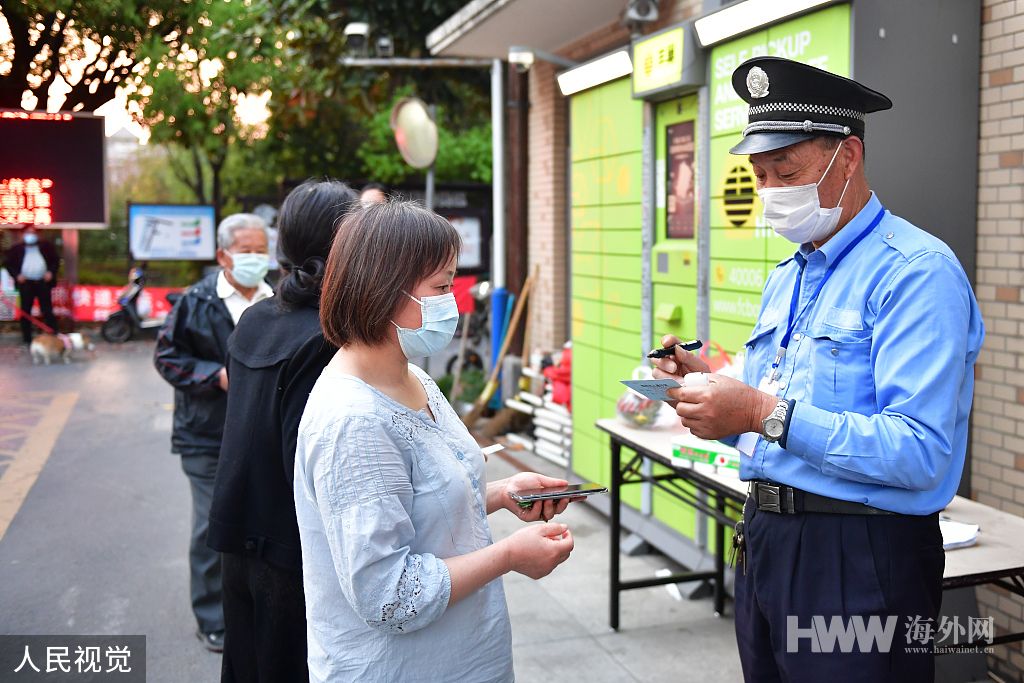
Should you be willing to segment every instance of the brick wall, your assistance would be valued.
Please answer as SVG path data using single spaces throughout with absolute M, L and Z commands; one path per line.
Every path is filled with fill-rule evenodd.
M 532 290 L 531 331 L 534 348 L 557 350 L 568 339 L 567 318 L 568 274 L 567 269 L 567 186 L 566 176 L 568 100 L 559 91 L 555 78 L 558 67 L 538 60 L 531 69 L 529 79 L 529 137 L 528 210 L 530 270 L 539 266 L 540 280 Z M 561 55 L 581 62 L 630 43 L 629 30 L 616 22 L 572 42 L 557 52 Z M 646 32 L 653 31 L 684 20 L 700 11 L 702 0 L 683 0 L 676 2 L 662 2 L 661 19 Z
M 1024 315 L 1022 255 L 1024 251 L 1024 2 L 1009 0 L 983 0 L 982 21 L 979 200 L 977 234 L 977 295 L 987 328 L 987 336 L 977 364 L 972 440 L 972 496 L 980 502 L 1024 517 Z M 982 615 L 993 615 L 998 629 L 1024 630 L 1021 599 L 1000 590 L 977 590 Z M 1019 643 L 998 647 L 989 667 L 1005 680 L 1024 682 L 1024 651 Z
M 568 337 L 566 304 L 567 298 L 566 227 L 566 122 L 567 106 L 557 87 L 554 66 L 546 62 L 537 61 L 531 70 L 529 78 L 529 97 L 530 101 L 528 147 L 528 244 L 530 272 L 537 266 L 540 280 L 532 287 L 531 318 L 532 347 L 551 351 L 560 349 Z

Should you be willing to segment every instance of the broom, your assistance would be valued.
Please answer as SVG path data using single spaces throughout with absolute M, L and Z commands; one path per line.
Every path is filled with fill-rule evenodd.
M 520 429 L 529 424 L 530 418 L 515 409 L 503 406 L 487 423 L 482 430 L 483 435 L 492 439 L 502 434 Z M 532 318 L 532 300 L 526 303 L 525 313 L 526 317 L 523 335 L 523 351 L 524 367 L 528 362 L 530 353 Z M 530 379 L 525 374 L 520 377 L 519 389 L 528 391 Z M 536 266 L 531 277 L 535 283 L 539 278 L 539 266 Z

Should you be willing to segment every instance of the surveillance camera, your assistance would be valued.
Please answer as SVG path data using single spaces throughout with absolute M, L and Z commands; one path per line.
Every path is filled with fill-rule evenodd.
M 658 0 L 629 0 L 624 17 L 625 21 L 631 23 L 648 23 L 657 21 L 659 17 L 658 4 Z
M 359 53 L 365 52 L 368 44 L 368 37 L 370 32 L 368 23 L 362 22 L 351 22 L 345 26 L 344 31 L 347 46 L 351 51 Z
M 533 51 L 523 47 L 513 46 L 509 48 L 508 57 L 508 62 L 515 65 L 518 72 L 523 73 L 529 70 L 532 66 L 535 60 L 535 55 Z
M 394 56 L 394 47 L 393 42 L 390 36 L 380 36 L 376 42 L 376 56 L 380 58 L 389 58 Z

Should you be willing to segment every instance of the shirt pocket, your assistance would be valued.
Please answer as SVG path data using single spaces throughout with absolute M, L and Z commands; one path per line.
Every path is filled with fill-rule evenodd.
M 871 362 L 872 330 L 861 325 L 861 329 L 846 329 L 823 321 L 809 327 L 805 333 L 811 345 L 810 374 L 811 403 L 819 408 L 838 413 L 849 411 L 865 414 L 874 413 L 874 388 Z
M 778 348 L 777 344 L 773 343 L 773 339 L 778 326 L 778 318 L 759 322 L 744 345 L 745 355 L 744 365 L 754 369 L 758 379 L 765 374 L 773 361 Z

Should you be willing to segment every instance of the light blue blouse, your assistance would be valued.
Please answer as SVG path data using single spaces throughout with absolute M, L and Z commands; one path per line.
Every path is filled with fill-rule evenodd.
M 457 681 L 502 682 L 514 680 L 511 652 L 511 631 L 501 578 L 450 606 L 451 581 L 444 558 L 465 554 L 493 543 L 487 520 L 485 466 L 481 450 L 432 380 L 419 368 L 409 365 L 424 386 L 435 421 L 423 412 L 414 412 L 363 382 L 328 365 L 312 390 L 300 424 L 295 461 L 294 492 L 302 546 L 310 681 Z

